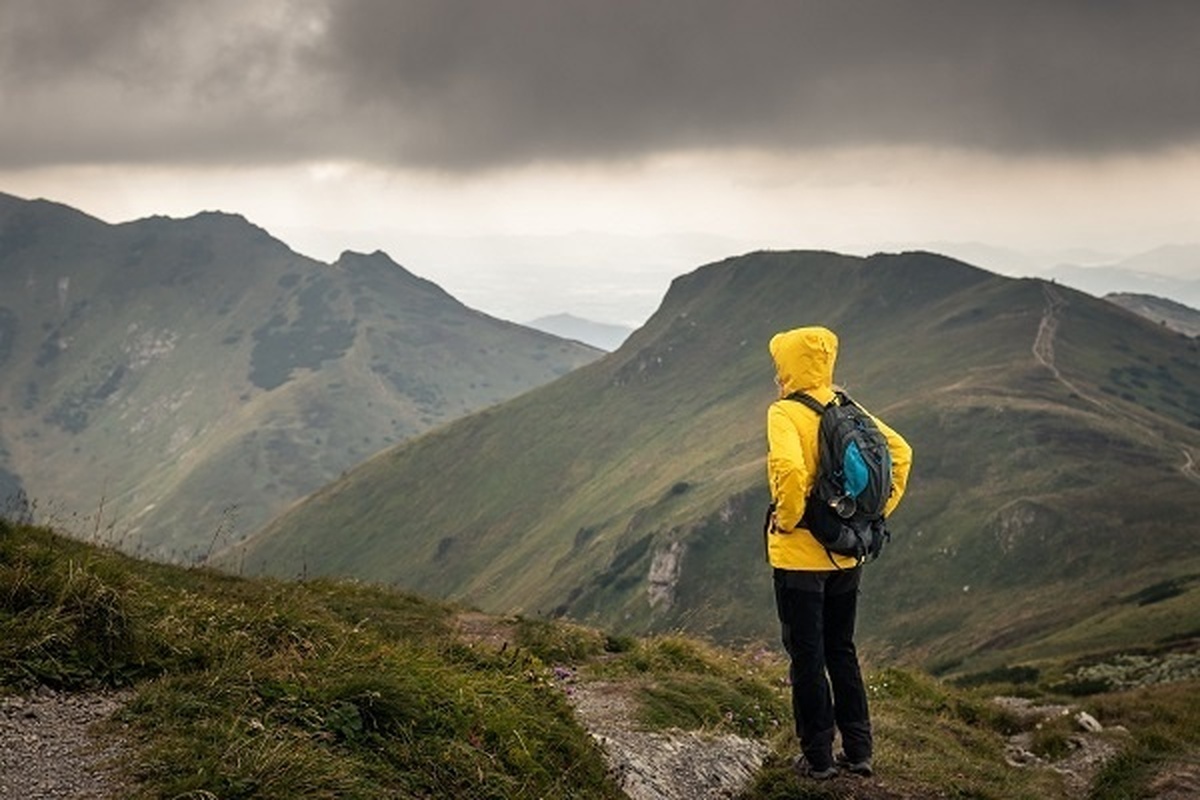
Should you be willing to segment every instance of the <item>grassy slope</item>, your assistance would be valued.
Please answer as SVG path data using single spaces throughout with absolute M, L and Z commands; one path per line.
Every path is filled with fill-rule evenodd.
M 553 667 L 569 666 L 574 680 L 624 688 L 636 701 L 640 725 L 766 738 L 774 753 L 742 800 L 923 797 L 1062 798 L 1061 780 L 1050 770 L 1018 770 L 1004 765 L 1004 737 L 1028 726 L 982 699 L 1006 686 L 963 690 L 908 671 L 884 669 L 867 676 L 878 742 L 876 780 L 797 785 L 787 763 L 797 747 L 789 726 L 784 664 L 769 652 L 733 653 L 679 635 L 638 640 L 569 625 L 510 618 L 486 623 L 517 646 L 500 648 L 460 634 L 461 610 L 406 594 L 349 583 L 251 580 L 146 563 L 0 519 L 0 694 L 47 686 L 63 691 L 132 685 L 133 699 L 118 719 L 135 746 L 125 766 L 133 798 L 211 795 L 226 798 L 358 798 L 448 796 L 467 798 L 618 797 L 594 744 L 574 720 Z M 1132 796 L 1152 780 L 1162 764 L 1195 752 L 1200 706 L 1194 682 L 1092 696 L 1085 705 L 1107 723 L 1126 723 L 1125 754 L 1105 771 L 1099 799 Z M 1057 725 L 1035 738 L 1034 750 L 1047 756 L 1064 745 L 1068 729 Z M 1045 690 L 1026 680 L 1020 691 L 1037 696 Z
M 1164 298 L 1151 295 L 1131 293 L 1114 293 L 1104 296 L 1106 300 L 1176 331 L 1192 337 L 1200 337 L 1200 311 L 1186 305 Z
M 410 596 L 333 583 L 299 584 L 238 580 L 209 573 L 143 564 L 29 528 L 0 523 L 0 685 L 5 691 L 46 685 L 63 690 L 134 683 L 139 690 L 122 717 L 138 751 L 128 769 L 136 781 L 135 797 L 217 796 L 224 798 L 359 798 L 437 796 L 538 798 L 552 796 L 607 798 L 619 796 L 607 781 L 598 750 L 571 718 L 562 694 L 543 680 L 544 667 L 534 654 L 505 655 L 473 649 L 452 634 L 452 609 Z
M 1182 556 L 1200 502 L 1195 483 L 1179 470 L 1188 447 L 1200 458 L 1200 368 L 1194 344 L 1076 292 L 1035 281 L 1005 279 L 928 253 L 857 259 L 822 253 L 762 253 L 711 265 L 675 281 L 659 312 L 616 353 L 553 384 L 380 455 L 279 518 L 224 565 L 248 572 L 346 574 L 480 603 L 489 609 L 563 613 L 630 630 L 690 629 L 724 638 L 775 638 L 774 623 L 758 531 L 763 503 L 761 413 L 773 395 L 765 341 L 777 330 L 811 322 L 831 325 L 842 337 L 839 377 L 858 398 L 906 434 L 918 454 L 909 497 L 893 521 L 896 540 L 868 578 L 863 626 L 869 648 L 948 669 L 984 669 L 1060 629 L 1106 618 L 1113 598 L 1200 568 L 1197 556 Z M 671 607 L 647 602 L 647 575 L 674 554 L 679 562 Z M 1050 307 L 1055 310 L 1054 364 L 1061 379 L 1034 358 L 1033 346 Z M 1113 646 L 1146 640 L 1150 608 L 1132 609 Z M 1155 636 L 1185 635 L 1189 623 L 1178 619 Z M 1150 388 L 1131 394 L 1132 380 Z

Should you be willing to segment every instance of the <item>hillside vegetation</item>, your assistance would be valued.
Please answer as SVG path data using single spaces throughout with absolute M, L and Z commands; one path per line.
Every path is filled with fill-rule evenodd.
M 45 531 L 0 523 L 0 683 L 10 691 L 42 685 L 71 691 L 99 686 L 136 686 L 138 692 L 121 716 L 136 744 L 136 758 L 127 767 L 139 797 L 299 798 L 462 797 L 616 797 L 596 748 L 571 718 L 563 694 L 546 686 L 543 663 L 531 652 L 504 655 L 470 647 L 453 636 L 454 610 L 406 595 L 343 584 L 254 582 L 137 562 L 59 538 Z
M 131 740 L 121 768 L 129 798 L 202 797 L 235 798 L 615 798 L 624 796 L 570 702 L 582 690 L 619 692 L 633 700 L 629 729 L 659 731 L 666 743 L 686 729 L 705 737 L 734 736 L 767 742 L 772 754 L 740 796 L 747 800 L 794 798 L 1055 798 L 1068 796 L 1063 774 L 1048 767 L 1074 748 L 1066 718 L 1044 728 L 986 699 L 1016 677 L 1024 694 L 1043 697 L 1045 682 L 1008 674 L 985 687 L 959 688 L 895 667 L 873 670 L 868 678 L 878 739 L 877 779 L 842 778 L 828 785 L 797 784 L 787 764 L 798 747 L 790 731 L 784 666 L 775 653 L 755 648 L 735 653 L 680 635 L 640 639 L 608 635 L 580 626 L 518 618 L 496 618 L 389 590 L 346 582 L 253 580 L 142 562 L 41 530 L 0 520 L 0 694 L 46 687 L 68 692 L 130 686 L 131 698 L 106 734 Z M 1089 697 L 1086 707 L 1109 725 L 1125 723 L 1132 733 L 1103 736 L 1123 754 L 1100 773 L 1095 799 L 1129 797 L 1195 752 L 1200 712 L 1195 681 Z M 1011 737 L 1024 733 L 1042 766 L 1015 767 L 1005 760 Z
M 1103 298 L 1179 333 L 1193 337 L 1200 337 L 1200 311 L 1180 303 L 1167 299 L 1144 294 L 1130 293 L 1109 293 Z
M 155 217 L 113 226 L 62 205 L 0 195 L 0 504 L 27 501 L 35 516 L 80 536 L 96 537 L 161 560 L 191 562 L 241 538 L 288 505 L 385 447 L 538 386 L 600 356 L 601 351 L 477 313 L 381 254 L 345 253 L 332 265 L 304 257 L 239 216 L 209 212 L 179 220 Z
M 731 642 L 775 637 L 769 571 L 762 562 L 761 517 L 765 502 L 763 421 L 775 391 L 766 343 L 773 333 L 802 324 L 826 324 L 841 336 L 838 378 L 857 399 L 905 434 L 916 452 L 909 494 L 892 521 L 893 541 L 866 578 L 861 626 L 867 651 L 954 675 L 1051 658 L 1190 641 L 1200 633 L 1200 557 L 1193 547 L 1200 500 L 1200 344 L 1079 292 L 1037 280 L 1011 280 L 927 252 L 856 258 L 821 252 L 754 253 L 706 266 L 675 281 L 656 314 L 615 353 L 541 388 L 383 453 L 313 495 L 214 563 L 245 574 L 352 576 L 477 604 L 490 611 L 564 616 L 626 632 L 685 630 Z

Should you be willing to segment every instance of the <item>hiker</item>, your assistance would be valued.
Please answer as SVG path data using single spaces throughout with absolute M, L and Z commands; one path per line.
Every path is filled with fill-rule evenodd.
M 820 416 L 806 405 L 785 398 L 802 391 L 824 406 L 836 397 L 833 377 L 838 345 L 836 334 L 823 327 L 805 327 L 779 333 L 770 340 L 769 350 L 774 362 L 780 399 L 772 403 L 767 414 L 768 477 L 773 509 L 767 521 L 767 557 L 772 567 L 777 610 L 781 625 L 783 643 L 789 655 L 793 712 L 802 755 L 794 763 L 799 775 L 823 780 L 837 774 L 839 764 L 855 774 L 870 776 L 873 744 L 867 697 L 854 643 L 857 600 L 863 559 L 831 553 L 810 533 L 802 519 L 818 473 L 818 432 Z M 873 416 L 891 461 L 890 491 L 884 505 L 884 517 L 898 505 L 907 482 L 913 452 L 903 438 Z M 841 734 L 842 750 L 835 762 L 833 752 L 835 729 Z

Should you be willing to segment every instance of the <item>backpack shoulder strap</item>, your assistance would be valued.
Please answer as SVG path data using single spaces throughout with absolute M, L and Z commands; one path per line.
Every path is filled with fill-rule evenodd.
M 796 401 L 802 403 L 815 412 L 818 416 L 822 415 L 825 409 L 824 405 L 810 395 L 801 391 L 797 391 L 788 395 L 783 399 Z
M 854 406 L 858 408 L 862 408 L 843 390 L 839 389 L 834 391 L 834 398 L 830 403 L 842 406 Z

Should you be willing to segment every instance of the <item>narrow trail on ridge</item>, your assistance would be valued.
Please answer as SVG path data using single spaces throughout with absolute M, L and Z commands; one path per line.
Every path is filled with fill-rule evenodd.
M 1051 372 L 1055 379 L 1073 394 L 1111 416 L 1119 418 L 1148 436 L 1180 451 L 1185 461 L 1177 468 L 1183 475 L 1194 482 L 1200 483 L 1200 468 L 1190 448 L 1171 442 L 1163 432 L 1122 407 L 1086 391 L 1065 377 L 1056 365 L 1054 344 L 1059 322 L 1059 312 L 1069 304 L 1051 283 L 1043 283 L 1042 287 L 1047 303 L 1032 348 L 1034 358 Z

